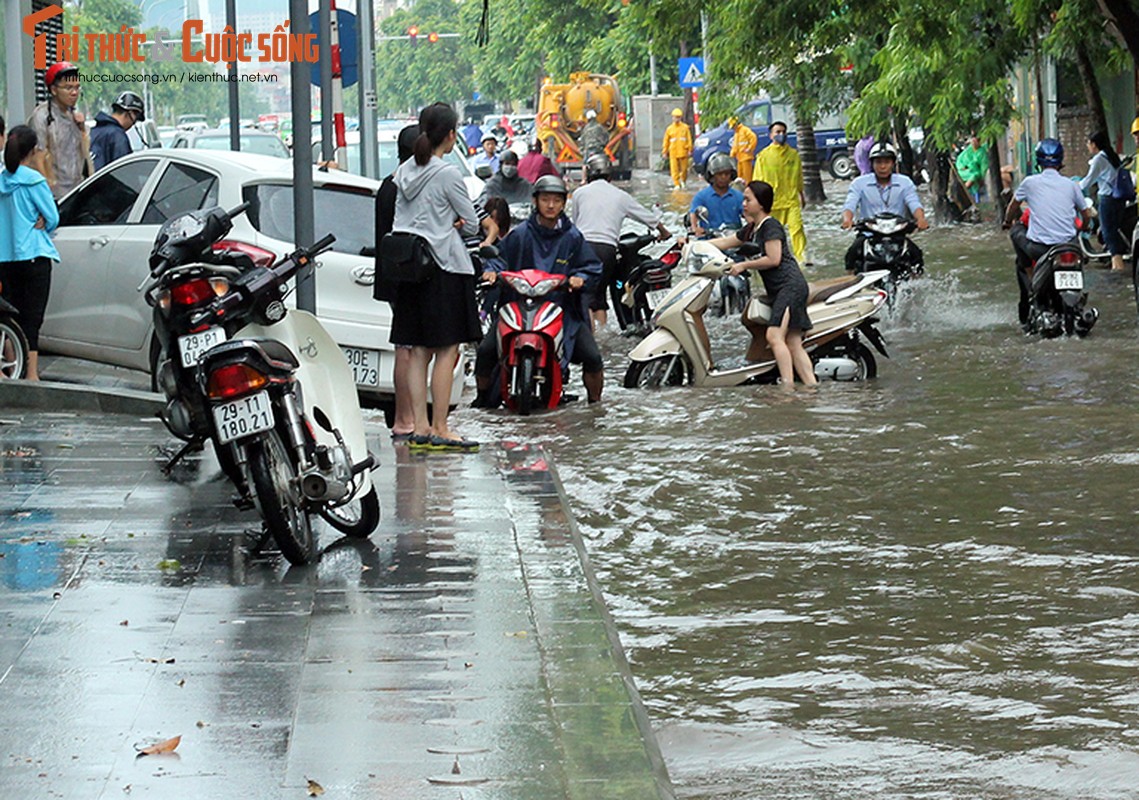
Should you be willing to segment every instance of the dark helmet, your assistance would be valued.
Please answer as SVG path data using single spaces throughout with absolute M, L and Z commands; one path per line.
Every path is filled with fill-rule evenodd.
M 719 152 L 712 155 L 708 160 L 706 164 L 705 173 L 706 178 L 710 181 L 715 174 L 725 171 L 731 171 L 733 181 L 737 175 L 734 161 L 728 154 Z
M 868 154 L 868 158 L 872 161 L 878 158 L 890 158 L 897 162 L 897 150 L 890 142 L 886 141 L 875 142 Z
M 1062 144 L 1059 140 L 1051 138 L 1045 138 L 1038 143 L 1035 149 L 1035 158 L 1037 166 L 1041 169 L 1048 168 L 1058 168 L 1063 165 L 1064 155 L 1064 149 Z
M 113 101 L 112 108 L 117 111 L 132 111 L 137 113 L 139 121 L 145 120 L 145 107 L 142 98 L 134 92 L 128 91 L 124 91 Z
M 611 166 L 609 158 L 603 153 L 593 153 L 586 161 L 585 165 L 588 176 L 590 180 L 601 177 L 606 177 L 610 176 Z
M 532 196 L 536 197 L 541 193 L 554 193 L 568 196 L 568 191 L 562 178 L 555 175 L 543 175 L 537 179 L 533 186 L 532 192 Z
M 66 61 L 62 61 L 54 64 L 48 68 L 45 74 L 45 85 L 51 87 L 58 78 L 68 75 L 79 75 L 79 67 L 72 63 Z

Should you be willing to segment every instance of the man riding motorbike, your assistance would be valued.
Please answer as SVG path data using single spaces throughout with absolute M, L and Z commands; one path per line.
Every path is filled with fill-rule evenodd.
M 897 152 L 891 143 L 882 141 L 875 144 L 869 154 L 873 173 L 856 177 L 851 183 L 843 210 L 841 227 L 848 231 L 854 224 L 856 216 L 859 220 L 873 217 L 881 213 L 891 213 L 906 218 L 913 217 L 919 230 L 926 230 L 929 226 L 914 183 L 909 177 L 896 173 Z M 863 249 L 863 240 L 857 236 L 845 255 L 845 265 L 848 272 L 857 272 Z M 909 249 L 913 268 L 924 265 L 922 250 L 911 242 Z
M 1060 175 L 1064 157 L 1064 149 L 1059 140 L 1047 138 L 1040 141 L 1035 150 L 1035 160 L 1040 173 L 1026 177 L 1016 190 L 1006 213 L 1003 228 L 1011 228 L 1010 236 L 1016 255 L 1016 271 L 1020 292 L 1018 314 L 1021 325 L 1025 326 L 1029 320 L 1029 298 L 1033 263 L 1055 245 L 1071 242 L 1078 236 L 1075 221 L 1081 215 L 1086 223 L 1091 218 L 1078 184 Z M 1030 213 L 1027 227 L 1020 221 L 1021 205 L 1028 202 Z
M 709 231 L 724 228 L 738 229 L 741 225 L 741 219 L 743 211 L 743 194 L 731 186 L 732 182 L 736 177 L 735 163 L 730 156 L 724 153 L 715 153 L 707 160 L 706 177 L 710 185 L 699 191 L 693 198 L 689 211 L 689 223 L 694 236 L 699 237 L 705 236 Z M 698 211 L 702 207 L 707 210 L 706 221 L 700 218 Z
M 626 218 L 632 218 L 650 227 L 656 227 L 660 240 L 668 239 L 671 234 L 661 221 L 660 210 L 647 210 L 630 195 L 610 183 L 611 164 L 605 153 L 595 153 L 588 158 L 585 165 L 587 184 L 575 190 L 572 213 L 573 221 L 603 264 L 602 278 L 592 295 L 589 305 L 596 325 L 604 326 L 607 322 L 608 299 L 607 294 L 610 284 L 617 279 L 618 245 L 621 226 Z
M 603 154 L 609 141 L 609 133 L 602 124 L 597 121 L 597 112 L 590 108 L 586 113 L 587 123 L 583 128 L 579 139 L 584 158 L 588 160 L 592 156 L 596 154 Z
M 565 344 L 563 370 L 570 363 L 580 363 L 589 403 L 600 401 L 604 382 L 603 361 L 591 329 L 586 301 L 589 293 L 599 282 L 602 271 L 601 262 L 580 232 L 564 214 L 568 193 L 564 180 L 556 176 L 543 176 L 535 182 L 533 192 L 534 212 L 526 222 L 513 229 L 500 245 L 500 257 L 510 271 L 537 269 L 550 273 L 569 276 L 568 291 L 553 296 L 564 312 Z M 498 361 L 496 331 L 492 328 L 478 348 L 474 367 L 479 394 L 475 405 L 487 405 L 495 365 Z M 483 272 L 483 279 L 492 283 L 497 280 L 497 271 Z
M 485 200 L 494 197 L 504 198 L 509 204 L 528 203 L 532 193 L 532 184 L 527 180 L 519 175 L 519 159 L 516 153 L 508 150 L 502 154 L 500 162 L 499 171 L 486 181 L 482 199 L 485 206 Z

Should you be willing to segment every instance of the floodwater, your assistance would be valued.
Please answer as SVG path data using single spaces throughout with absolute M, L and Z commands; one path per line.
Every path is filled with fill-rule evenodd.
M 1139 460 L 1139 412 L 1134 401 L 1139 338 L 1129 280 L 1092 266 L 1086 282 L 1101 319 L 1088 339 L 1043 341 L 1019 333 L 1010 244 L 1001 232 L 986 224 L 939 227 L 916 237 L 926 254 L 928 277 L 907 287 L 880 326 L 892 357 L 880 360 L 877 380 L 785 393 L 776 388 L 624 390 L 621 381 L 634 340 L 607 331 L 599 339 L 608 359 L 605 399 L 597 408 L 580 403 L 527 419 L 464 409 L 455 423 L 465 434 L 541 441 L 553 451 L 681 797 L 696 800 L 751 798 L 924 798 L 1005 800 L 1139 797 L 1139 545 L 1132 485 Z M 838 276 L 849 236 L 836 227 L 845 184 L 827 184 L 832 200 L 806 216 L 815 279 Z M 633 188 L 640 199 L 682 211 L 687 199 L 640 180 Z M 723 338 L 722 351 L 742 350 L 744 338 L 735 320 L 712 326 Z

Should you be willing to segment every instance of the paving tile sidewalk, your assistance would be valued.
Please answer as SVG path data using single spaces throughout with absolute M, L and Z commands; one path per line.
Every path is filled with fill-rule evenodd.
M 312 567 L 291 568 L 276 554 L 253 556 L 247 550 L 256 517 L 230 505 L 231 492 L 208 456 L 190 462 L 165 479 L 157 468 L 156 444 L 174 445 L 157 420 L 141 417 L 0 410 L 0 733 L 0 785 L 10 797 L 301 798 L 314 780 L 333 798 L 671 798 L 671 786 L 555 475 L 540 451 L 486 447 L 479 455 L 415 455 L 393 447 L 374 425 L 383 521 L 369 542 L 350 542 L 321 527 L 322 559 Z M 183 739 L 174 754 L 138 757 L 136 748 L 179 734 Z

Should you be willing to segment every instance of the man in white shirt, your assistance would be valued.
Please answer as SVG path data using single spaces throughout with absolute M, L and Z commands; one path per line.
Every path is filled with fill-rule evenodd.
M 590 309 L 594 328 L 607 324 L 608 292 L 616 277 L 618 246 L 621 226 L 626 217 L 640 221 L 650 228 L 656 226 L 661 241 L 670 237 L 671 233 L 662 225 L 660 211 L 646 209 L 630 195 L 610 183 L 610 164 L 607 156 L 603 153 L 588 157 L 585 167 L 588 182 L 573 193 L 572 220 L 600 259 L 603 265 L 602 278 L 590 300 Z
M 1062 144 L 1057 139 L 1042 139 L 1035 149 L 1036 165 L 1042 172 L 1026 177 L 1016 190 L 1005 215 L 1004 228 L 1011 228 L 1010 236 L 1016 255 L 1016 270 L 1020 288 L 1019 319 L 1022 325 L 1028 322 L 1031 273 L 1034 263 L 1054 245 L 1070 242 L 1077 237 L 1076 219 L 1082 216 L 1086 222 L 1091 218 L 1078 184 L 1062 176 L 1059 171 L 1063 167 L 1064 151 Z M 1030 213 L 1027 227 L 1020 221 L 1021 205 L 1024 201 L 1028 204 Z

